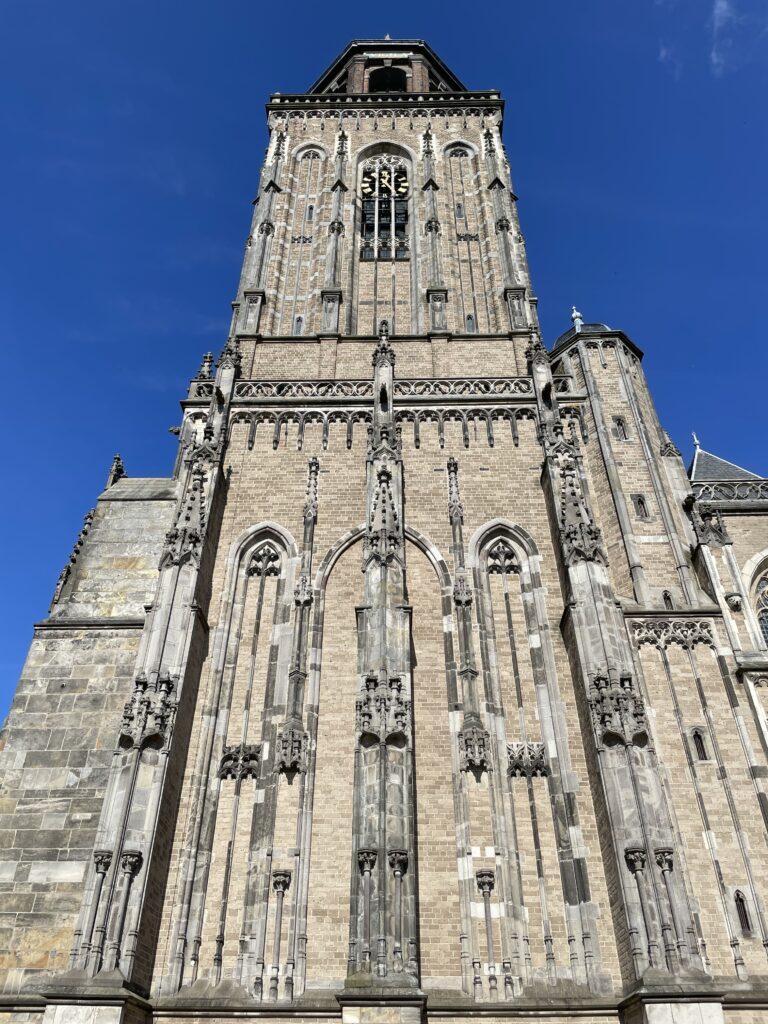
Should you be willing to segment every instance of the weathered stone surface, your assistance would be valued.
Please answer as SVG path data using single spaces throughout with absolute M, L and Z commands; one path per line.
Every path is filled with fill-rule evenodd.
M 218 360 L 206 355 L 184 406 L 178 463 L 169 479 L 132 479 L 118 457 L 58 581 L 49 617 L 38 623 L 0 747 L 0 1020 L 58 1024 L 147 1024 L 153 1019 L 224 1021 L 332 1018 L 344 1024 L 408 1024 L 424 1016 L 452 1022 L 482 1013 L 493 1024 L 518 1013 L 558 1024 L 755 1024 L 768 1014 L 766 893 L 768 813 L 768 492 L 759 478 L 690 480 L 658 420 L 633 341 L 578 314 L 550 352 L 543 347 L 500 131 L 501 99 L 493 92 L 469 94 L 423 43 L 368 41 L 354 45 L 320 81 L 312 98 L 277 96 L 269 107 L 270 141 L 229 336 Z M 367 95 L 381 70 L 398 83 L 402 67 L 406 92 Z M 395 202 L 396 238 L 383 228 Z

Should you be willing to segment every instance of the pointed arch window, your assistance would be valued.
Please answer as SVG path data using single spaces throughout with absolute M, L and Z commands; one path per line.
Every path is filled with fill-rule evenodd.
M 307 206 L 306 217 L 307 222 L 312 222 L 314 218 L 314 205 L 311 204 Z
M 402 160 L 394 156 L 382 155 L 366 162 L 363 166 L 361 177 L 361 228 L 362 240 L 360 254 L 362 260 L 404 260 L 409 258 L 409 207 L 410 187 L 407 168 Z
M 641 494 L 635 494 L 631 496 L 637 518 L 643 520 L 649 520 L 650 516 L 649 509 L 646 497 Z
M 756 590 L 756 610 L 759 624 L 764 642 L 768 645 L 768 572 L 765 572 L 761 577 L 758 582 Z
M 697 759 L 701 761 L 709 760 L 708 759 L 705 742 L 701 730 L 697 729 L 693 731 L 692 736 L 693 743 Z
M 302 316 L 296 316 L 294 320 L 294 335 L 298 336 L 302 335 L 303 331 L 304 321 Z
M 466 333 L 470 334 L 474 334 L 476 330 L 476 325 L 474 316 L 471 314 L 466 315 Z
M 623 441 L 627 441 L 629 438 L 626 420 L 622 417 L 618 416 L 614 418 L 614 428 L 616 439 Z
M 674 610 L 674 602 L 672 596 L 670 592 L 665 590 L 662 595 L 664 606 L 666 610 Z
M 751 922 L 746 898 L 741 890 L 737 890 L 734 896 L 734 901 L 740 928 L 743 934 L 751 932 Z
M 465 216 L 464 209 L 464 205 L 461 201 L 456 204 L 456 218 L 464 220 Z

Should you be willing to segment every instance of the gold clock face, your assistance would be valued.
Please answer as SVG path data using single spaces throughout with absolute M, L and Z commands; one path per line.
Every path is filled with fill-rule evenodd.
M 375 194 L 376 176 L 374 169 L 365 170 L 362 180 L 361 189 L 363 195 L 370 197 Z
M 392 196 L 403 197 L 407 196 L 409 188 L 406 170 L 402 167 L 382 166 L 378 168 L 369 168 L 364 172 L 361 182 L 361 192 L 363 196 L 368 198 L 379 197 L 388 197 Z

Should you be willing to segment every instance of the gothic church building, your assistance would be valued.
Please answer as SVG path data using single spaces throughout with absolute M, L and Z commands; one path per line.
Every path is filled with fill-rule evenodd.
M 768 481 L 699 449 L 689 472 L 660 424 L 643 372 L 641 350 L 625 333 L 580 317 L 549 347 L 543 343 L 502 133 L 503 98 L 495 91 L 470 91 L 423 41 L 354 40 L 306 93 L 272 96 L 267 107 L 269 140 L 228 335 L 218 358 L 206 355 L 183 400 L 177 463 L 168 479 L 132 477 L 117 457 L 35 632 L 0 746 L 0 1024 L 151 1024 L 155 1022 L 405 1024 L 530 1020 L 562 1024 L 760 1024 L 768 1010 Z

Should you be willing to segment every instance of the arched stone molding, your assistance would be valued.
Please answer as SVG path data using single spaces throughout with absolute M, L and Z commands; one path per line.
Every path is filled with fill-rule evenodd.
M 362 165 L 367 161 L 381 155 L 390 155 L 400 157 L 409 164 L 409 170 L 412 174 L 418 158 L 414 149 L 401 143 L 396 143 L 384 141 L 376 141 L 360 148 L 355 155 L 355 188 L 359 189 L 359 181 Z M 413 190 L 413 180 L 411 186 Z
M 744 583 L 748 593 L 752 594 L 756 583 L 759 577 L 764 571 L 768 570 L 768 548 L 764 548 L 751 557 L 745 564 L 742 570 L 742 575 Z
M 474 569 L 478 567 L 479 563 L 478 553 L 480 549 L 499 537 L 506 536 L 519 546 L 527 558 L 539 558 L 539 549 L 531 535 L 523 528 L 515 524 L 510 520 L 498 516 L 477 528 L 469 539 L 467 560 L 468 568 Z M 538 569 L 538 560 L 536 565 Z
M 292 160 L 297 162 L 301 160 L 307 152 L 316 152 L 319 158 L 324 161 L 328 160 L 329 155 L 325 146 L 317 142 L 313 141 L 311 142 L 302 142 L 296 145 L 292 150 L 290 155 Z
M 533 537 L 522 527 L 500 516 L 478 527 L 469 540 L 467 564 L 472 573 L 476 595 L 476 617 L 487 708 L 498 708 L 500 713 L 488 714 L 488 725 L 495 733 L 497 750 L 505 756 L 499 768 L 506 782 L 506 791 L 499 789 L 495 811 L 497 827 L 502 831 L 495 841 L 503 849 L 505 836 L 514 837 L 516 832 L 512 779 L 523 777 L 532 796 L 532 777 L 546 775 L 560 875 L 561 907 L 548 907 L 542 882 L 540 898 L 547 976 L 551 982 L 563 968 L 556 961 L 552 934 L 546 922 L 564 912 L 568 934 L 567 961 L 575 981 L 599 990 L 604 980 L 600 977 L 596 921 L 597 909 L 592 900 L 586 854 L 577 805 L 579 783 L 571 763 L 565 707 L 560 690 L 547 608 L 547 597 L 541 574 L 539 549 Z M 504 707 L 498 646 L 504 639 L 496 635 L 488 556 L 498 541 L 506 542 L 514 556 L 506 577 L 517 577 L 525 627 L 525 637 L 515 637 L 512 632 L 513 587 L 504 580 L 503 588 L 517 707 Z M 507 944 L 524 986 L 534 980 L 529 955 L 528 915 L 514 838 L 508 840 L 511 855 L 500 877 L 506 903 Z M 523 727 L 526 690 L 532 684 L 540 736 L 529 736 Z M 521 684 L 526 672 L 518 673 L 524 651 L 529 651 L 529 685 Z
M 244 560 L 245 555 L 252 552 L 263 539 L 274 539 L 285 551 L 289 560 L 295 560 L 299 554 L 298 546 L 290 531 L 274 521 L 270 520 L 264 520 L 243 530 L 232 543 L 226 561 L 226 571 L 224 589 L 224 594 L 228 595 L 232 592 L 234 578 L 237 568 Z
M 237 746 L 226 746 L 236 669 L 241 647 L 251 647 L 241 636 L 250 579 L 253 574 L 252 561 L 264 545 L 269 545 L 279 557 L 281 564 L 269 566 L 269 574 L 277 577 L 273 613 L 265 643 L 276 642 L 285 651 L 275 659 L 281 665 L 290 657 L 290 634 L 281 624 L 290 622 L 294 581 L 300 566 L 298 547 L 291 533 L 275 521 L 265 520 L 246 528 L 232 542 L 226 560 L 225 578 L 217 625 L 213 635 L 205 697 L 201 704 L 200 734 L 189 796 L 189 810 L 178 878 L 179 901 L 173 918 L 169 968 L 161 982 L 159 992 L 169 994 L 200 979 L 214 984 L 221 978 L 221 951 L 217 950 L 213 962 L 200 963 L 200 957 L 211 861 L 216 834 L 216 823 L 222 781 L 233 776 L 221 772 L 227 752 L 237 755 Z M 262 743 L 247 746 L 244 738 L 241 743 L 245 773 L 252 778 L 263 778 L 262 761 L 264 730 L 269 724 L 265 713 L 261 725 Z M 270 700 L 269 686 L 265 683 L 265 703 Z
M 307 972 L 306 943 L 299 937 L 306 936 L 307 926 L 311 852 L 312 818 L 317 759 L 317 735 L 322 693 L 322 665 L 326 590 L 333 573 L 341 558 L 364 538 L 366 525 L 362 523 L 343 534 L 326 552 L 319 565 L 313 579 L 313 612 L 309 644 L 308 679 L 305 715 L 309 737 L 306 785 L 302 816 L 303 841 L 296 881 L 296 920 L 293 930 L 295 950 L 287 954 L 295 956 L 294 994 L 298 997 L 304 990 Z M 440 585 L 446 671 L 446 711 L 453 732 L 455 715 L 450 712 L 457 702 L 456 662 L 453 651 L 452 618 L 452 585 L 448 567 L 439 549 L 429 537 L 411 528 L 405 527 L 405 539 L 424 555 L 435 572 Z M 470 930 L 471 878 L 459 884 L 468 891 L 466 900 L 462 900 L 460 932 L 466 935 Z M 457 821 L 456 834 L 456 849 L 459 863 L 468 856 Z M 454 793 L 460 773 L 454 743 L 453 763 Z
M 477 158 L 479 155 L 477 148 L 473 143 L 460 139 L 449 141 L 442 147 L 442 154 L 445 158 L 449 158 L 452 151 L 459 149 L 465 149 L 470 158 Z
M 725 549 L 731 569 L 736 591 L 741 588 L 741 607 L 748 633 L 754 647 L 759 650 L 768 650 L 768 642 L 764 637 L 758 619 L 756 607 L 756 587 L 762 575 L 768 571 L 768 548 L 763 548 L 747 560 L 743 567 L 738 566 L 732 546 L 728 545 Z M 725 598 L 726 604 L 733 595 L 728 594 Z M 732 608 L 728 603 L 729 615 Z

